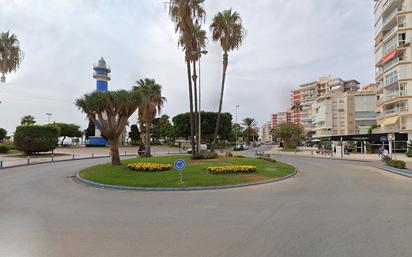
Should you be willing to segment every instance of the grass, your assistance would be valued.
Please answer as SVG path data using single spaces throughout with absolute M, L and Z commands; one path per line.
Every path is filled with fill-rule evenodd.
M 80 176 L 85 179 L 104 184 L 137 187 L 160 188 L 175 188 L 180 187 L 179 182 L 179 172 L 173 170 L 153 173 L 149 173 L 129 171 L 127 164 L 135 162 L 143 162 L 173 164 L 176 159 L 183 159 L 187 161 L 186 168 L 183 173 L 185 187 L 201 187 L 216 186 L 233 185 L 263 181 L 286 176 L 293 173 L 294 169 L 292 166 L 278 162 L 271 162 L 263 160 L 244 158 L 231 158 L 223 157 L 213 160 L 190 160 L 188 156 L 167 156 L 163 157 L 157 157 L 145 159 L 136 159 L 123 161 L 121 167 L 113 167 L 110 163 L 91 167 L 81 171 Z M 208 173 L 207 168 L 211 166 L 223 166 L 226 165 L 252 165 L 257 167 L 257 172 L 253 174 L 237 175 L 213 175 Z

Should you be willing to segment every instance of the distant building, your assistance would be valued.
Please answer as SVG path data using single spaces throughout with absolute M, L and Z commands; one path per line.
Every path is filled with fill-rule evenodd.
M 272 122 L 268 121 L 270 122 L 265 123 L 261 128 L 261 134 L 262 142 L 267 143 L 271 143 L 272 141 Z
M 301 109 L 297 109 L 291 110 L 291 121 L 295 123 L 303 126 L 306 132 L 313 131 L 315 128 L 315 123 L 313 119 L 312 105 L 317 98 L 326 94 L 330 92 L 337 91 L 345 92 L 352 91 L 357 91 L 359 88 L 359 82 L 353 80 L 345 81 L 339 78 L 320 77 L 318 81 L 307 83 L 299 86 L 299 88 L 291 92 L 291 106 L 297 104 L 301 104 Z
M 277 129 L 279 126 L 280 125 L 284 123 L 291 122 L 291 113 L 289 112 L 280 112 L 272 114 L 272 129 Z

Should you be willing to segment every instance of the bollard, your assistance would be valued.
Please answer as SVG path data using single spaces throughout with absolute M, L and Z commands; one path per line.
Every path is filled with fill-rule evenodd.
M 311 150 L 311 156 L 315 155 L 313 154 L 313 150 Z
M 28 156 L 27 159 L 27 165 L 30 165 L 30 156 Z
M 75 160 L 75 155 L 73 153 L 72 158 L 72 160 Z
M 92 153 L 92 160 L 94 157 L 94 153 Z
M 124 156 L 127 156 L 127 153 L 126 150 Z
M 0 169 L 3 168 L 3 161 L 0 160 Z
M 54 154 L 52 152 L 51 158 L 51 162 L 54 162 Z

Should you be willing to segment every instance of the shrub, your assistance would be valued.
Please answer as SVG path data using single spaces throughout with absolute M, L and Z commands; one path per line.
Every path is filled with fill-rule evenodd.
M 389 160 L 387 163 L 387 165 L 400 169 L 405 169 L 406 167 L 406 163 L 404 161 L 396 160 Z
M 271 157 L 263 156 L 259 156 L 261 157 L 257 157 L 257 159 L 262 160 L 268 161 L 271 162 L 276 162 L 276 160 L 269 158 Z
M 218 154 L 215 152 L 205 151 L 201 151 L 201 152 L 194 154 L 192 157 L 193 160 L 201 160 L 216 159 L 218 158 Z
M 235 155 L 234 158 L 239 158 L 244 159 L 247 157 L 240 155 Z
M 171 169 L 171 165 L 169 164 L 151 163 L 130 163 L 132 164 L 128 164 L 129 171 L 130 170 L 144 172 L 154 172 L 167 171 Z
M 0 153 L 8 153 L 11 149 L 12 148 L 7 145 L 1 144 L 0 145 Z
M 59 128 L 51 125 L 42 126 L 36 125 L 26 125 L 17 127 L 14 137 L 14 142 L 17 150 L 21 151 L 28 155 L 33 153 L 46 152 L 53 150 L 58 146 Z
M 247 174 L 256 172 L 256 166 L 220 166 L 218 167 L 208 167 L 208 172 L 212 174 L 218 175 L 231 174 Z

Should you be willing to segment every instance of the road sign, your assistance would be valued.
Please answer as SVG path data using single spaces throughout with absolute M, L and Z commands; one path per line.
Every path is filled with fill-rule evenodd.
M 383 144 L 387 142 L 388 142 L 388 138 L 386 136 L 382 136 L 381 135 L 380 140 Z
M 395 139 L 395 135 L 393 134 L 388 134 L 388 140 L 390 141 L 394 141 Z
M 184 160 L 176 160 L 174 164 L 175 169 L 179 171 L 181 171 L 185 169 L 186 164 Z

